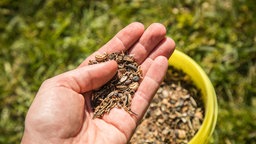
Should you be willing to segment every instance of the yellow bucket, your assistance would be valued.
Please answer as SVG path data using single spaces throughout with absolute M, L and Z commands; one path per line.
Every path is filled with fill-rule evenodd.
M 218 109 L 217 106 L 217 100 L 214 88 L 213 87 L 211 82 L 206 74 L 198 64 L 191 58 L 185 54 L 177 50 L 175 50 L 173 54 L 169 60 L 169 65 L 171 65 L 178 69 L 180 69 L 188 75 L 189 75 L 196 86 L 200 89 L 202 93 L 202 97 L 204 104 L 205 109 L 205 113 L 204 120 L 201 126 L 201 127 L 194 137 L 190 140 L 189 144 L 201 144 L 208 143 L 209 140 L 214 130 L 216 124 L 217 118 Z

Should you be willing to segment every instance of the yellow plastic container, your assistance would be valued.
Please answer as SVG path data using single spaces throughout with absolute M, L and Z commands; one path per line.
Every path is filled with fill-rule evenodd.
M 218 109 L 217 106 L 217 100 L 214 88 L 213 87 L 211 82 L 206 74 L 202 69 L 195 61 L 185 54 L 177 50 L 175 50 L 173 54 L 169 60 L 169 65 L 171 65 L 178 69 L 180 69 L 188 75 L 189 75 L 196 86 L 201 90 L 202 94 L 202 98 L 204 103 L 205 111 L 205 115 L 204 120 L 201 127 L 194 137 L 190 140 L 189 144 L 203 144 L 208 142 L 214 130 L 216 124 L 217 118 Z

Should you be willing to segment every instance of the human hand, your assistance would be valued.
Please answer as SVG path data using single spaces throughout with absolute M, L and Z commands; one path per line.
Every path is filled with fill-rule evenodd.
M 131 137 L 136 127 L 139 123 L 146 111 L 149 105 L 151 100 L 163 79 L 168 67 L 168 59 L 174 50 L 175 44 L 173 40 L 165 36 L 166 32 L 165 28 L 162 24 L 155 23 L 151 25 L 144 31 L 144 26 L 140 23 L 136 22 L 130 24 L 119 32 L 106 44 L 101 48 L 86 59 L 78 68 L 46 80 L 41 86 L 27 114 L 25 122 L 25 131 L 21 142 L 25 144 L 34 143 L 90 143 L 127 143 Z M 117 70 L 117 62 L 111 61 L 94 65 L 88 65 L 89 60 L 94 58 L 96 54 L 119 52 L 127 50 L 129 54 L 133 54 L 136 61 L 141 67 L 143 78 L 139 87 L 132 100 L 131 109 L 137 116 L 132 116 L 123 109 L 113 108 L 110 113 L 103 116 L 102 119 L 92 119 L 93 115 L 90 105 L 91 90 L 95 89 L 103 85 L 113 77 Z

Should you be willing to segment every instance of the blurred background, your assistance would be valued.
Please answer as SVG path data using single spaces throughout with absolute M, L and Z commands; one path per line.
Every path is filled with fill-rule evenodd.
M 223 144 L 256 144 L 256 10 L 256 0 L 130 0 L 108 0 L 104 1 L 98 0 L 93 1 L 75 0 L 25 0 L 21 1 L 7 0 L 0 0 L 0 143 L 19 143 L 23 132 L 25 115 L 41 83 L 48 78 L 74 68 L 89 55 L 103 45 L 121 29 L 130 23 L 136 21 L 144 23 L 146 27 L 155 22 L 159 22 L 167 26 L 167 35 L 173 38 L 176 42 L 177 48 L 196 60 L 209 76 L 215 88 L 218 99 L 219 109 L 217 124 L 210 143 Z

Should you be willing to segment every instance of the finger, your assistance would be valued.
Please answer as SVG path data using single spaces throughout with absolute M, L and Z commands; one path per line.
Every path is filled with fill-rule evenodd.
M 151 52 L 149 56 L 149 58 L 154 59 L 159 56 L 163 56 L 167 58 L 168 60 L 169 58 L 173 52 L 175 48 L 175 44 L 174 40 L 168 37 L 166 38 L 164 38 L 160 43 L 157 48 L 153 49 L 155 50 Z
M 152 99 L 160 85 L 166 73 L 168 66 L 168 60 L 167 58 L 162 56 L 158 56 L 152 63 L 146 74 L 141 83 L 137 91 L 134 96 L 132 101 L 131 110 L 137 114 L 138 115 L 136 121 L 138 122 L 142 118 L 146 111 Z
M 135 22 L 130 24 L 117 33 L 110 41 L 103 46 L 97 51 L 95 52 L 85 60 L 85 61 L 81 63 L 79 67 L 86 65 L 88 65 L 89 60 L 94 58 L 96 54 L 101 54 L 105 52 L 108 53 L 118 52 L 125 51 L 128 49 L 140 38 L 144 31 L 144 25 L 138 22 Z
M 162 24 L 157 23 L 153 23 L 155 24 L 150 25 L 143 34 L 139 40 L 138 43 L 135 44 L 131 50 L 130 48 L 130 54 L 134 55 L 134 57 L 137 63 L 141 64 L 145 59 L 151 52 L 165 37 L 166 33 L 166 29 L 165 28 Z
M 71 89 L 78 93 L 83 93 L 97 88 L 101 86 L 111 79 L 116 73 L 117 69 L 117 63 L 114 61 L 107 61 L 109 62 L 99 63 L 101 64 L 90 65 L 85 67 L 81 67 L 54 77 L 46 81 L 47 85 L 53 86 L 64 87 Z
M 142 73 L 142 75 L 145 75 L 147 73 L 148 69 L 156 57 L 161 56 L 163 56 L 167 58 L 168 60 L 169 58 L 173 52 L 175 48 L 175 42 L 170 38 L 168 37 L 164 39 L 159 43 L 160 44 L 156 47 L 158 48 L 155 48 L 141 65 Z

